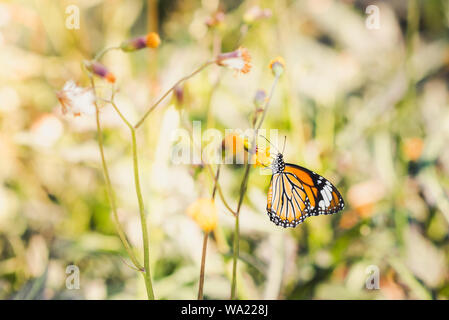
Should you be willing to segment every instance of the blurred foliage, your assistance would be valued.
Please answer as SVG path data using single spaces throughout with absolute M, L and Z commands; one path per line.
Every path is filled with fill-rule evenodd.
M 268 89 L 273 78 L 267 64 L 276 56 L 284 57 L 287 69 L 276 91 L 264 127 L 278 130 L 287 137 L 285 161 L 303 165 L 329 178 L 341 191 L 348 205 L 342 213 L 309 219 L 293 230 L 276 227 L 265 214 L 266 194 L 270 177 L 252 169 L 247 196 L 241 214 L 241 259 L 238 272 L 238 295 L 244 299 L 449 299 L 449 148 L 449 4 L 443 0 L 420 1 L 286 0 L 275 1 L 83 0 L 68 1 L 36 0 L 1 1 L 0 7 L 0 299 L 144 299 L 145 289 L 141 276 L 126 265 L 127 257 L 112 225 L 96 140 L 94 117 L 62 117 L 55 93 L 69 79 L 88 85 L 80 64 L 103 48 L 149 31 L 159 31 L 163 43 L 157 51 L 144 50 L 129 54 L 111 52 L 102 60 L 117 77 L 117 104 L 134 123 L 165 90 L 216 53 L 230 51 L 243 44 L 251 52 L 253 68 L 248 75 L 235 75 L 214 65 L 188 82 L 185 115 L 224 132 L 225 128 L 248 128 L 254 95 L 258 89 Z M 202 242 L 202 232 L 186 214 L 187 206 L 201 196 L 209 196 L 211 187 L 204 169 L 170 163 L 171 132 L 181 124 L 172 100 L 167 99 L 163 106 L 151 115 L 139 135 L 142 186 L 149 220 L 152 265 L 157 299 L 192 299 L 196 297 Z M 105 134 L 106 154 L 119 206 L 119 214 L 131 243 L 141 253 L 142 241 L 133 181 L 129 133 L 109 105 L 101 110 Z M 233 218 L 218 199 L 219 227 L 209 242 L 204 293 L 207 299 L 229 298 L 231 267 Z M 235 207 L 243 169 L 235 165 L 222 168 L 221 182 L 226 198 Z M 65 27 L 66 7 L 76 3 L 81 13 L 80 29 L 70 30 Z M 66 290 L 66 266 L 74 264 L 80 268 L 80 290 Z M 380 8 L 380 29 L 367 29 L 365 7 L 374 4 Z M 380 267 L 380 290 L 366 290 L 367 266 Z M 259 20 L 243 19 L 253 6 L 270 9 L 273 15 Z M 225 20 L 212 27 L 205 25 L 221 9 Z

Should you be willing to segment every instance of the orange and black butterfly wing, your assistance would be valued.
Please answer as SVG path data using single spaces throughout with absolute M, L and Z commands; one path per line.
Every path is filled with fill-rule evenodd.
M 273 174 L 268 192 L 267 207 L 267 213 L 271 221 L 278 225 L 285 227 L 294 227 L 303 221 L 304 219 L 313 214 L 311 210 L 310 201 L 300 181 L 295 176 L 281 172 Z
M 284 173 L 288 174 L 292 174 L 298 178 L 301 182 L 305 191 L 309 197 L 313 215 L 332 214 L 339 212 L 344 208 L 344 201 L 340 193 L 334 185 L 330 181 L 316 173 L 303 167 L 286 163 Z
M 302 222 L 308 217 L 323 214 L 332 214 L 344 209 L 344 201 L 337 189 L 325 178 L 305 168 L 291 164 L 285 164 L 285 168 L 283 172 L 275 173 L 272 177 L 268 193 L 267 212 L 271 220 L 277 225 L 285 227 L 295 227 Z

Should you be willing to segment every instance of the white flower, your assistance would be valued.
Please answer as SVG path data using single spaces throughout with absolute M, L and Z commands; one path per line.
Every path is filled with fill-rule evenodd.
M 57 93 L 57 97 L 61 104 L 63 114 L 66 114 L 67 112 L 71 113 L 75 116 L 79 116 L 82 114 L 91 115 L 96 112 L 95 101 L 95 94 L 91 88 L 84 88 L 76 85 L 74 81 L 71 80 L 66 82 L 62 90 Z

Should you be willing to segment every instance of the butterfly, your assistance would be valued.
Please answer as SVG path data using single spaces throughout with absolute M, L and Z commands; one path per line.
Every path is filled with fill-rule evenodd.
M 295 227 L 302 222 L 308 217 L 322 215 L 334 214 L 342 210 L 345 206 L 344 201 L 339 191 L 335 188 L 331 182 L 314 172 L 300 166 L 284 162 L 283 153 L 278 153 L 271 165 L 272 172 L 272 176 L 267 198 L 267 213 L 271 221 L 277 225 L 285 228 L 290 227 Z

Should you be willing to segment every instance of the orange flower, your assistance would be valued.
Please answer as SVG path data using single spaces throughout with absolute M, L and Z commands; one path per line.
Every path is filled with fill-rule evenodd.
M 251 58 L 246 48 L 241 47 L 234 51 L 227 53 L 222 53 L 218 55 L 216 59 L 216 63 L 220 66 L 228 67 L 244 74 L 249 72 L 251 68 L 250 62 Z
M 272 60 L 271 59 L 269 66 L 275 76 L 281 76 L 285 68 L 285 62 L 283 58 L 282 57 L 278 57 Z
M 216 228 L 218 221 L 218 213 L 214 201 L 210 199 L 204 198 L 200 198 L 190 205 L 187 210 L 187 214 L 193 219 L 204 232 L 208 233 L 212 231 Z

